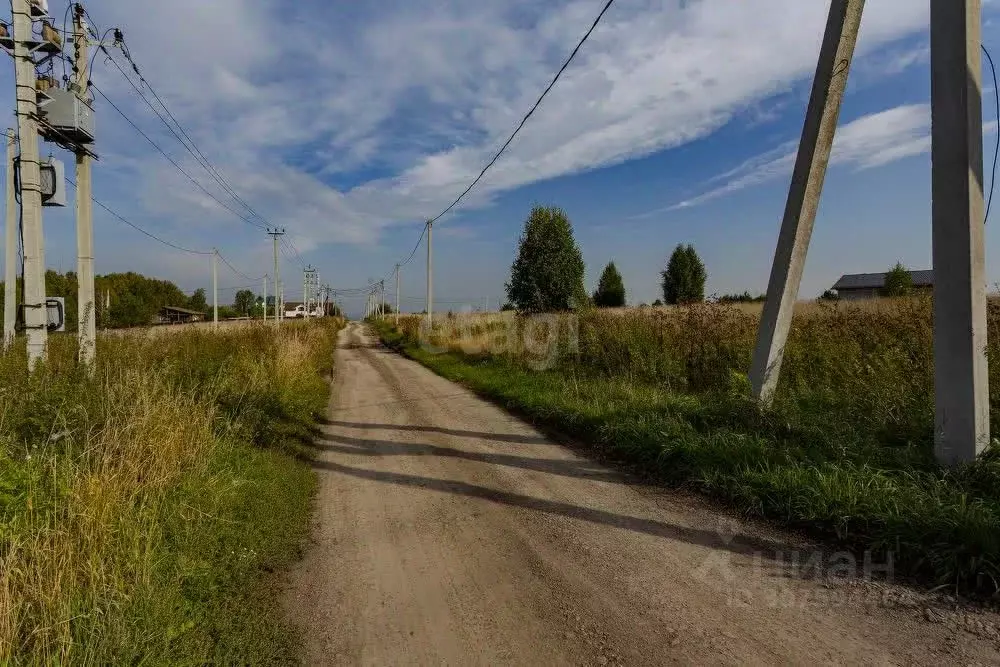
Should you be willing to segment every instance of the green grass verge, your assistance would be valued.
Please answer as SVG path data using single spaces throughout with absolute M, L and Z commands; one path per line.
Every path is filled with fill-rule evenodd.
M 8 390 L 0 393 L 0 643 L 1 664 L 294 664 L 299 659 L 299 637 L 283 620 L 276 573 L 296 560 L 308 534 L 316 477 L 308 461 L 316 419 L 325 412 L 337 325 L 309 322 L 275 329 L 261 326 L 217 334 L 185 331 L 156 338 L 101 338 L 97 371 L 91 377 L 74 365 L 72 339 L 53 338 L 48 364 L 28 376 L 22 349 L 0 357 L 0 377 Z
M 870 439 L 844 440 L 844 429 L 827 429 L 824 416 L 796 414 L 795 420 L 777 411 L 763 411 L 741 392 L 674 393 L 651 383 L 587 372 L 578 366 L 536 372 L 507 357 L 468 356 L 457 352 L 432 354 L 384 324 L 378 329 L 384 342 L 445 377 L 462 384 L 536 423 L 593 446 L 601 455 L 622 462 L 666 484 L 686 486 L 724 500 L 749 515 L 764 517 L 861 552 L 870 549 L 872 560 L 883 564 L 891 551 L 896 573 L 979 592 L 994 593 L 1000 580 L 1000 462 L 992 450 L 977 464 L 946 472 L 918 445 L 870 446 Z

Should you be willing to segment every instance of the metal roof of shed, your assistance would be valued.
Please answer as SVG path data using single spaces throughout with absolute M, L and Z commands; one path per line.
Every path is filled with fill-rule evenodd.
M 864 274 L 843 274 L 832 289 L 836 290 L 849 289 L 882 289 L 885 285 L 886 273 L 868 273 Z M 922 287 L 933 286 L 933 270 L 928 270 L 910 271 L 914 287 Z

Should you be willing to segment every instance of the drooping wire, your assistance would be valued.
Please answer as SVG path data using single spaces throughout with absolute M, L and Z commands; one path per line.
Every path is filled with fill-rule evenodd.
M 590 37 L 613 4 L 615 0 L 607 0 L 593 22 L 554 76 L 550 82 L 501 147 L 476 177 L 457 198 L 442 211 L 425 223 L 420 236 L 412 251 L 398 266 L 405 266 L 413 259 L 430 224 L 438 221 L 460 203 L 469 192 L 473 189 L 500 158 L 529 120 L 575 58 L 583 46 Z M 385 277 L 391 276 L 396 269 L 395 266 Z
M 264 276 L 256 278 L 251 277 L 246 274 L 233 266 L 217 249 L 216 251 L 216 255 L 223 263 L 226 266 L 234 273 L 238 276 L 246 280 L 251 281 L 258 280 Z
M 181 173 L 193 184 L 225 210 L 252 226 L 263 229 L 262 225 L 244 216 L 227 205 L 206 188 L 189 173 L 130 118 L 96 85 L 91 84 L 91 88 L 95 91 L 109 104 L 149 143 L 162 155 Z
M 607 0 L 601 11 L 594 20 L 592 24 L 565 61 L 547 86 L 504 144 L 467 188 L 448 206 L 440 213 L 429 221 L 434 223 L 454 208 L 479 182 L 490 168 L 495 164 L 540 105 L 547 95 L 552 89 L 594 31 L 606 13 L 612 5 L 615 0 Z
M 995 107 L 998 118 L 998 126 L 996 129 L 997 136 L 992 168 L 992 175 L 986 209 L 984 219 L 984 225 L 988 220 L 996 181 L 998 157 L 1000 157 L 1000 91 L 997 87 L 997 76 L 994 62 L 988 49 L 984 45 L 980 45 L 987 58 L 992 72 L 995 101 Z
M 159 237 L 127 219 L 97 199 L 92 197 L 92 202 L 121 222 L 150 238 L 164 245 L 187 253 L 206 256 L 212 255 L 214 251 L 201 251 L 188 248 Z M 67 176 L 65 179 L 71 186 L 76 187 L 76 183 Z
M 163 110 L 163 114 L 155 107 L 143 91 L 104 47 L 100 47 L 111 62 L 146 105 L 199 164 L 232 199 L 248 211 L 251 217 L 261 221 L 257 223 L 225 206 L 224 208 L 243 220 L 265 230 L 269 227 L 276 227 L 241 197 L 229 182 L 211 162 L 180 123 L 162 98 L 144 76 L 132 56 L 124 37 L 119 31 L 115 34 L 122 53 L 142 85 L 146 87 Z M 301 254 L 290 239 L 283 237 L 281 242 L 295 253 L 296 261 L 283 252 L 290 261 L 302 263 Z M 168 122 L 167 117 L 174 123 Z
M 235 200 L 242 205 L 255 217 L 260 219 L 270 226 L 270 222 L 254 210 L 235 190 L 225 178 L 209 160 L 177 119 L 163 100 L 142 73 L 132 57 L 130 50 L 123 35 L 120 40 L 120 47 L 123 55 L 132 67 L 141 82 L 149 91 L 176 127 L 187 141 L 187 143 L 178 135 L 178 139 L 199 162 Z M 167 128 L 171 129 L 168 123 Z

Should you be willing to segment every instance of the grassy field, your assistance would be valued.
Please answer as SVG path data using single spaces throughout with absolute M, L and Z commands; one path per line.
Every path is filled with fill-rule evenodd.
M 538 423 L 592 444 L 602 455 L 634 465 L 640 471 L 669 484 L 686 486 L 726 500 L 748 514 L 766 517 L 871 555 L 880 564 L 891 553 L 897 575 L 993 594 L 1000 583 L 1000 458 L 991 450 L 977 464 L 949 471 L 936 465 L 933 455 L 933 375 L 931 303 L 921 299 L 863 305 L 817 305 L 798 312 L 788 344 L 778 395 L 773 409 L 762 411 L 751 398 L 747 376 L 759 315 L 746 308 L 700 306 L 660 311 L 650 309 L 562 316 L 557 324 L 531 324 L 507 314 L 440 318 L 429 345 L 419 345 L 419 317 L 402 318 L 398 330 L 382 325 L 382 339 L 445 376 L 462 382 Z M 1000 309 L 993 303 L 989 312 L 990 358 L 1000 358 Z M 994 406 L 1000 406 L 1000 373 L 994 368 L 990 388 Z M 1000 409 L 992 412 L 993 431 L 1000 434 Z
M 101 664 L 245 664 L 295 661 L 297 637 L 281 621 L 270 573 L 294 559 L 307 532 L 315 475 L 304 461 L 315 416 L 325 408 L 337 324 L 330 322 L 286 325 L 280 332 L 261 326 L 214 334 L 190 330 L 152 340 L 142 335 L 100 339 L 99 364 L 92 378 L 80 372 L 73 360 L 75 341 L 67 336 L 51 338 L 49 365 L 28 377 L 22 348 L 0 360 L 0 664 L 84 663 Z

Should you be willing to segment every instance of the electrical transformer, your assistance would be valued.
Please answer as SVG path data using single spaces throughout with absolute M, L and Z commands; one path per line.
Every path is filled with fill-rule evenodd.
M 51 332 L 63 332 L 66 330 L 65 325 L 65 299 L 62 297 L 48 297 L 46 300 L 47 329 Z
M 43 126 L 39 128 L 39 133 L 48 140 L 68 139 L 79 144 L 89 144 L 95 142 L 95 120 L 93 107 L 85 100 L 68 90 L 57 88 L 50 88 L 44 92 L 49 99 L 42 103 L 39 110 L 46 123 L 56 131 L 50 131 Z
M 67 198 L 64 162 L 50 158 L 40 163 L 40 168 L 42 205 L 46 207 L 67 207 Z

